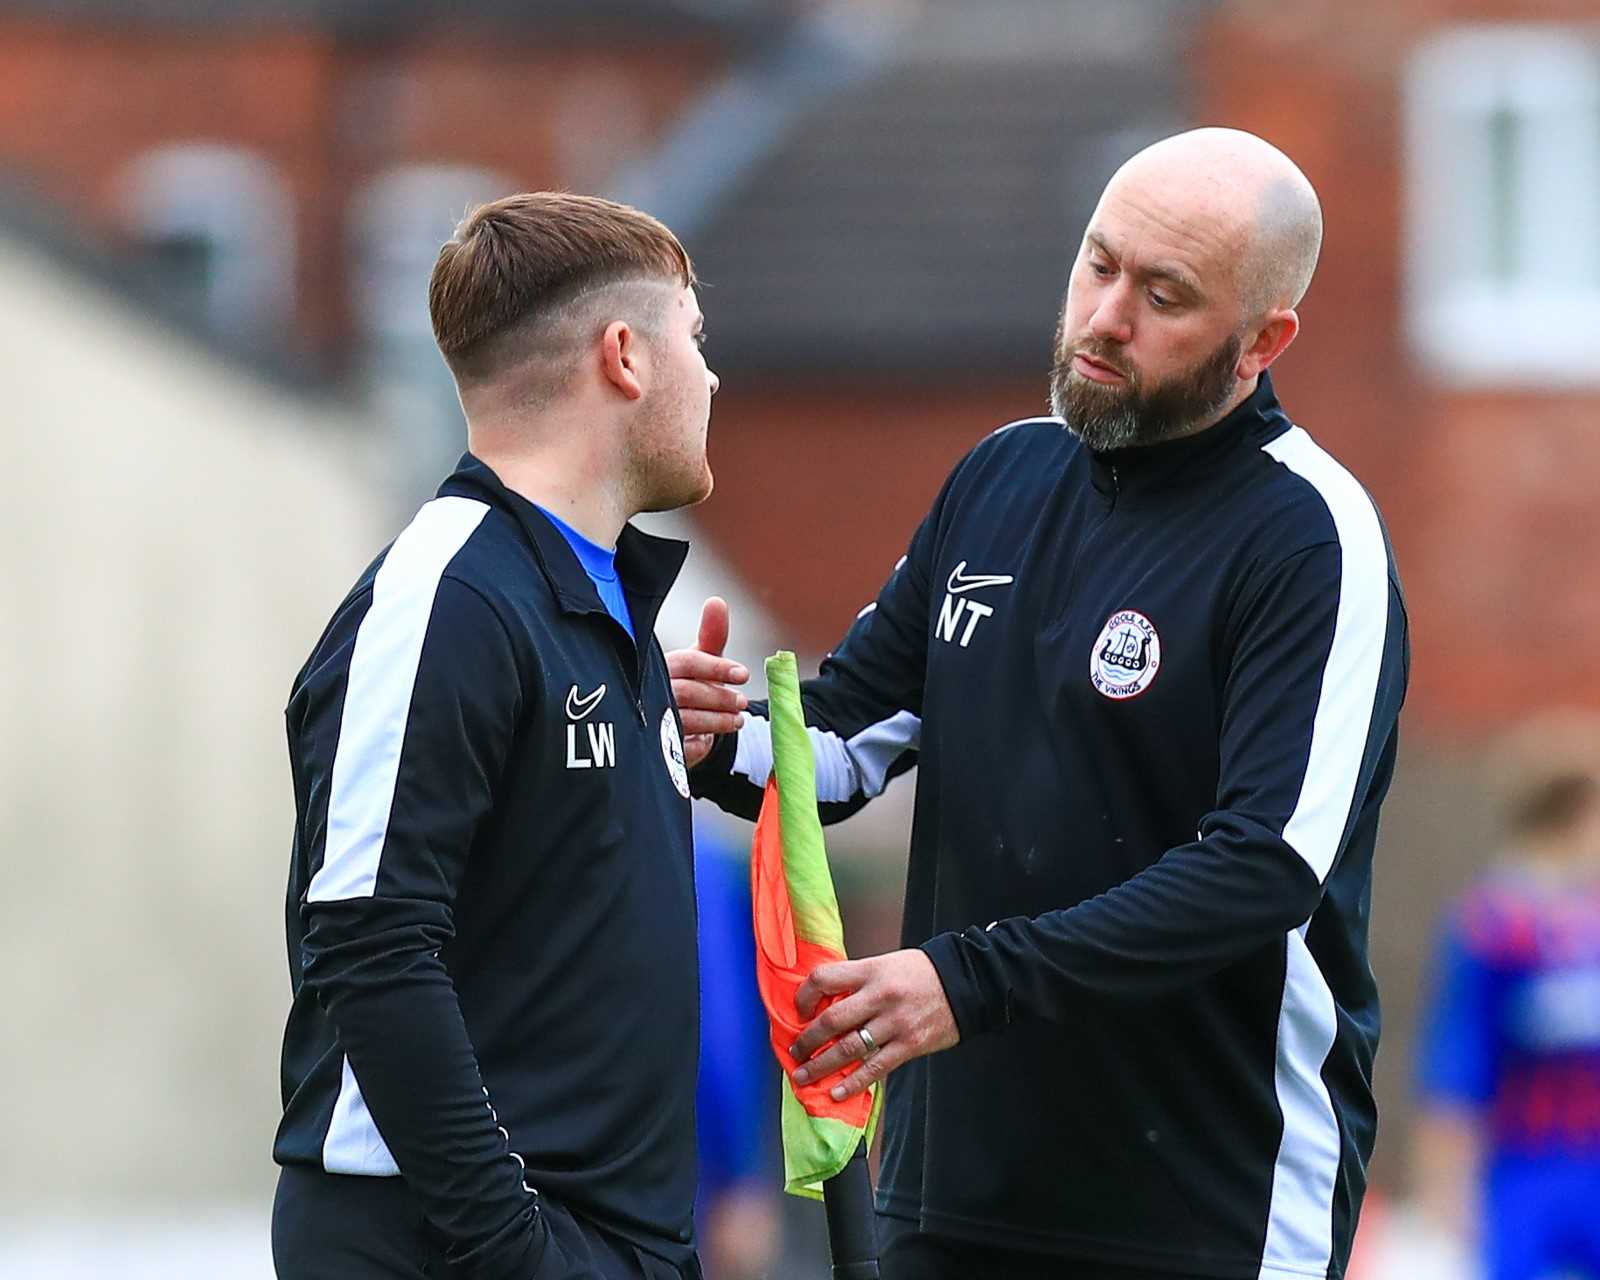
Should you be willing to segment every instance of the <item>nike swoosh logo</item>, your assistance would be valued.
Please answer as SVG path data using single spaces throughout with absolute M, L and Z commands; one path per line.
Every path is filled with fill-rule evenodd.
M 947 583 L 947 589 L 952 594 L 959 594 L 983 588 L 1010 585 L 1015 581 L 1013 575 L 966 575 L 967 562 L 963 560 L 954 567 Z
M 580 722 L 591 713 L 605 695 L 608 686 L 603 684 L 587 697 L 580 698 L 577 684 L 571 687 L 566 702 L 566 709 L 569 719 Z

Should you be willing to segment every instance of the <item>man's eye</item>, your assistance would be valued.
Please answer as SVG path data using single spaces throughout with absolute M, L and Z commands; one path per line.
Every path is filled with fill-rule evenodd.
M 702 351 L 705 347 L 709 335 L 703 330 L 693 335 L 693 341 Z
M 1103 278 L 1112 274 L 1112 268 L 1107 264 L 1100 262 L 1091 261 L 1089 264 L 1091 270 L 1098 276 Z
M 1174 300 L 1153 291 L 1148 294 L 1151 304 L 1157 309 L 1165 309 L 1175 304 Z

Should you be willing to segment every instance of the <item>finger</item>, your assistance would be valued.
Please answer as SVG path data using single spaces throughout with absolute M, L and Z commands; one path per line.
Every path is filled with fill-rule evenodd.
M 698 649 L 706 654 L 720 656 L 724 651 L 729 634 L 730 612 L 726 601 L 720 597 L 714 596 L 707 599 L 703 606 L 697 644 Z
M 795 1085 L 805 1085 L 814 1080 L 822 1080 L 848 1067 L 853 1063 L 871 1056 L 858 1028 L 839 1037 L 835 1043 L 797 1069 L 793 1076 Z M 878 1036 L 887 1036 L 887 1031 L 875 1033 L 876 1052 L 882 1052 L 886 1045 Z
M 684 741 L 685 765 L 691 770 L 697 767 L 709 755 L 715 744 L 715 734 L 693 735 L 686 734 Z
M 839 994 L 856 990 L 863 984 L 867 975 L 861 963 L 846 961 L 817 966 L 797 990 L 795 1001 L 797 1011 L 803 1019 L 810 1020 L 815 1014 L 817 1005 L 825 995 Z
M 666 657 L 669 676 L 673 679 L 696 679 L 714 681 L 726 684 L 745 684 L 749 679 L 749 670 L 742 664 L 714 655 L 707 654 L 695 649 L 680 649 L 669 652 Z
M 686 711 L 681 713 L 685 736 L 703 737 L 738 732 L 746 718 L 740 713 Z
M 835 1102 L 840 1102 L 863 1092 L 871 1086 L 882 1081 L 892 1071 L 909 1059 L 910 1055 L 896 1046 L 886 1048 L 862 1062 L 850 1075 L 830 1089 L 829 1095 Z
M 792 1055 L 798 1063 L 804 1063 L 831 1042 L 873 1019 L 880 1011 L 871 999 L 858 993 L 829 1006 L 804 1028 L 791 1048 Z
M 744 710 L 748 705 L 748 699 L 744 694 L 717 683 L 679 678 L 672 681 L 673 696 L 680 710 L 735 712 Z

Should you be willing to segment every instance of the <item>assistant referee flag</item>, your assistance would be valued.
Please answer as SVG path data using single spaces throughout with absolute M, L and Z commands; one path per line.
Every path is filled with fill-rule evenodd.
M 774 762 L 754 836 L 752 864 L 752 889 L 758 987 L 768 1015 L 772 1048 L 784 1070 L 781 1121 L 787 1192 L 820 1199 L 823 1183 L 842 1171 L 875 1124 L 879 1094 L 878 1086 L 840 1103 L 828 1095 L 843 1073 L 796 1088 L 791 1075 L 798 1065 L 789 1050 L 804 1028 L 795 1007 L 795 994 L 813 968 L 846 958 L 842 928 L 817 808 L 815 764 L 803 715 L 795 654 L 781 651 L 766 660 Z

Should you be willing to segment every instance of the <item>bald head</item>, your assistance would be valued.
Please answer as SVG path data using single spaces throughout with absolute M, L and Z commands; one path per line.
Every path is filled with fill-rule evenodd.
M 1316 195 L 1301 171 L 1282 153 L 1256 136 L 1234 130 L 1202 129 L 1166 138 L 1130 158 L 1108 182 L 1082 239 L 1064 300 L 1051 375 L 1051 405 L 1093 450 L 1148 445 L 1206 428 L 1240 405 L 1299 333 L 1297 306 L 1311 280 L 1320 247 L 1322 222 Z
M 1123 199 L 1157 212 L 1156 216 L 1207 244 L 1227 258 L 1244 316 L 1255 317 L 1275 308 L 1294 308 L 1303 298 L 1315 269 L 1322 239 L 1322 213 L 1315 191 L 1301 170 L 1280 150 L 1253 134 L 1233 129 L 1203 128 L 1168 137 L 1137 153 L 1120 168 L 1108 184 L 1101 201 Z

